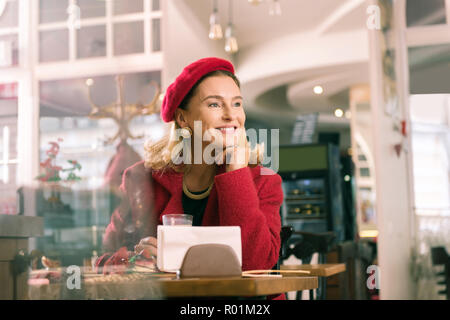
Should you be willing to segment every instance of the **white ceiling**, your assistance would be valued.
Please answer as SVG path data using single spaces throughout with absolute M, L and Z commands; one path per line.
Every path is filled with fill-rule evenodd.
M 241 59 L 241 55 L 284 38 L 306 35 L 313 35 L 312 39 L 329 38 L 335 33 L 343 33 L 365 28 L 366 9 L 364 0 L 279 0 L 282 8 L 282 16 L 269 16 L 269 4 L 272 0 L 265 0 L 258 5 L 252 5 L 246 0 L 233 0 L 233 22 L 240 49 L 237 62 L 238 66 Z M 368 80 L 367 68 L 361 67 L 361 60 L 343 65 L 339 63 L 316 67 L 312 66 L 302 70 L 288 70 L 284 73 L 253 81 L 255 90 L 247 90 L 246 97 L 256 104 L 262 101 L 261 97 L 273 103 L 274 99 L 268 98 L 272 91 L 277 97 L 281 92 L 276 90 L 281 86 L 286 86 L 285 92 L 286 97 L 276 105 L 277 112 L 284 111 L 288 114 L 297 113 L 320 112 L 331 113 L 336 107 L 336 100 L 334 96 L 338 95 L 341 103 L 347 103 L 341 99 L 350 85 Z M 207 31 L 209 25 L 209 17 L 213 8 L 213 0 L 183 0 Z M 228 11 L 228 0 L 218 0 L 220 21 L 223 28 L 227 25 L 229 17 Z M 313 85 L 317 84 L 318 79 L 327 91 L 321 97 L 311 95 Z M 317 55 L 333 55 L 333 52 L 317 52 Z M 298 50 L 300 44 L 293 41 L 292 46 Z M 242 87 L 248 88 L 253 85 L 246 86 L 245 79 Z M 355 46 L 364 46 L 364 43 L 356 43 Z M 307 46 L 307 42 L 302 42 L 301 46 Z M 205 33 L 205 41 L 210 41 Z M 277 77 L 284 80 L 277 81 Z
M 294 33 L 311 31 L 316 28 L 345 3 L 345 0 L 279 0 L 282 8 L 282 16 L 273 16 L 269 15 L 269 6 L 270 0 L 264 0 L 260 5 L 252 5 L 246 0 L 233 0 L 233 22 L 240 47 L 242 48 L 275 38 L 285 36 Z M 207 28 L 209 24 L 209 17 L 212 11 L 213 5 L 213 1 L 209 0 L 184 0 L 194 13 Z M 228 0 L 218 0 L 220 21 L 223 28 L 228 24 L 229 18 Z M 350 23 L 350 28 L 356 21 L 349 20 L 345 23 Z

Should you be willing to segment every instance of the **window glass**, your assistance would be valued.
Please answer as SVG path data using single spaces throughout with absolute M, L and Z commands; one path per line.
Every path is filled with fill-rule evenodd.
M 68 15 L 67 11 L 69 4 L 68 0 L 39 0 L 39 24 L 48 23 L 59 22 L 64 21 L 68 19 Z
M 77 4 L 80 8 L 81 15 L 81 19 L 91 18 L 96 17 L 104 17 L 106 12 L 106 1 L 81 0 L 77 0 Z
M 18 1 L 16 0 L 8 1 L 7 0 L 3 9 L 3 12 L 0 11 L 0 28 L 13 27 L 17 27 L 18 25 Z M 0 10 L 2 10 L 2 7 L 0 3 Z
M 14 97 L 18 92 L 5 92 L 10 89 L 14 90 L 11 84 L 2 84 L 0 87 L 0 170 L 0 214 L 17 214 L 19 209 L 17 206 L 17 167 L 18 163 L 17 146 L 17 97 Z
M 446 19 L 445 0 L 429 0 L 425 1 L 421 0 L 407 0 L 406 8 L 407 20 L 407 26 L 410 27 L 431 25 L 442 24 L 446 24 Z
M 87 83 L 91 84 L 92 102 L 101 107 L 115 105 L 117 84 L 114 74 L 89 78 L 80 78 L 40 82 L 40 162 L 62 168 L 58 171 L 59 181 L 41 181 L 36 194 L 37 212 L 44 220 L 45 236 L 37 239 L 37 249 L 63 266 L 77 265 L 89 267 L 94 256 L 103 254 L 102 241 L 105 230 L 111 219 L 111 215 L 120 202 L 117 191 L 120 184 L 123 170 L 141 159 L 144 154 L 144 141 L 159 138 L 166 132 L 158 114 L 139 116 L 133 119 L 128 126 L 134 136 L 143 135 L 137 139 L 128 139 L 127 148 L 120 147 L 119 138 L 107 144 L 108 138 L 114 137 L 118 129 L 117 123 L 110 118 L 93 119 L 88 116 L 93 111 L 87 95 Z M 126 104 L 148 104 L 157 92 L 156 88 L 150 85 L 151 81 L 160 82 L 160 72 L 145 72 L 123 75 L 123 96 Z M 74 160 L 81 166 L 72 172 Z M 70 180 L 70 172 L 80 179 Z M 49 154 L 56 155 L 49 161 Z M 41 166 L 41 173 L 45 173 L 45 169 Z M 113 112 L 114 108 L 107 110 Z
M 152 11 L 157 11 L 161 10 L 160 7 L 160 1 L 158 0 L 153 0 L 152 3 Z
M 106 25 L 101 25 L 99 26 L 89 26 L 83 27 L 77 31 L 77 58 L 83 58 L 105 56 L 106 54 Z
M 113 1 L 114 11 L 114 15 L 119 15 L 126 14 L 143 12 L 144 9 L 143 4 L 143 0 L 115 0 Z
M 138 53 L 144 53 L 144 38 L 143 31 L 144 33 L 143 25 L 144 25 L 142 21 L 138 21 L 136 22 L 116 23 L 113 28 L 114 32 L 114 55 L 120 55 Z
M 152 51 L 161 51 L 161 41 L 160 34 L 161 36 L 161 31 L 160 27 L 161 27 L 160 19 L 153 19 L 152 22 Z
M 59 30 L 43 31 L 39 32 L 39 62 L 51 62 L 55 61 L 68 60 L 69 56 L 69 48 L 68 44 L 69 40 L 68 38 L 69 34 L 68 29 L 63 29 Z
M 449 95 L 433 94 L 426 95 L 412 95 L 410 101 L 412 128 L 412 137 L 415 201 L 418 214 L 443 215 L 450 215 L 450 183 L 448 173 L 450 170 L 449 155 L 450 137 L 450 129 L 448 125 L 448 116 L 450 109 L 448 103 L 450 100 Z
M 17 66 L 19 63 L 19 55 L 18 38 L 18 34 L 13 34 L 9 35 L 0 35 L 0 48 L 3 52 L 0 59 L 0 68 L 3 67 Z

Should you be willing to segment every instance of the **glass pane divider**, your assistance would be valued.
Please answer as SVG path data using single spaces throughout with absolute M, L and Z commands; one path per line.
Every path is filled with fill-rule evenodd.
M 144 53 L 147 55 L 151 53 L 151 42 L 152 32 L 151 27 L 152 29 L 151 18 L 151 1 L 153 0 L 144 0 L 144 12 L 145 16 L 144 23 L 144 33 L 143 31 L 144 39 Z
M 132 14 L 128 14 L 124 15 L 114 16 L 111 17 L 111 21 L 114 23 L 129 22 L 144 20 L 146 17 L 150 15 L 151 14 L 138 13 L 134 13 Z
M 20 33 L 19 32 L 19 28 L 17 27 L 13 27 L 15 28 L 0 28 L 0 36 L 8 35 L 12 35 Z
M 63 21 L 65 22 L 59 22 L 43 24 L 39 24 L 38 27 L 38 31 L 46 31 L 57 30 L 67 28 L 67 21 Z
M 163 14 L 162 16 L 162 11 L 154 11 L 149 13 L 151 19 L 152 18 L 162 18 Z
M 154 15 L 153 13 L 145 14 L 140 13 L 140 14 L 125 15 L 118 17 L 112 17 L 109 19 L 105 17 L 102 17 L 83 19 L 80 20 L 80 27 L 87 26 L 92 26 L 97 25 L 108 24 L 108 22 L 115 23 L 122 23 L 129 22 L 142 21 L 146 19 L 156 18 L 161 17 L 161 14 Z M 67 21 L 63 21 L 65 22 L 60 22 L 41 24 L 38 25 L 38 31 L 47 31 L 51 30 L 67 28 Z M 7 32 L 18 32 L 18 28 L 17 27 L 13 28 L 4 28 L 0 29 L 0 31 L 7 30 Z
M 69 49 L 69 61 L 73 61 L 76 59 L 77 43 L 76 24 L 76 23 L 80 23 L 78 21 L 75 23 L 69 23 L 69 20 L 67 20 L 66 25 L 67 28 L 69 33 L 68 37 L 69 37 L 68 41 Z M 77 5 L 75 0 L 69 0 L 69 6 Z
M 50 62 L 40 63 L 36 65 L 35 70 L 36 79 L 40 81 L 58 80 L 76 77 L 94 76 L 119 73 L 126 73 L 161 70 L 162 66 L 162 51 L 157 52 L 152 52 L 148 55 L 144 53 L 139 53 L 120 56 L 104 57 L 97 57 L 77 59 L 70 64 L 66 61 Z
M 111 19 L 113 15 L 113 10 L 114 2 L 112 1 L 107 1 L 106 4 L 106 11 L 105 15 L 106 21 L 106 57 L 108 58 L 112 58 L 113 56 L 113 44 L 114 38 L 113 31 L 113 27 Z
M 445 0 L 445 4 L 446 16 L 446 21 L 447 25 L 449 25 L 450 27 L 450 0 Z

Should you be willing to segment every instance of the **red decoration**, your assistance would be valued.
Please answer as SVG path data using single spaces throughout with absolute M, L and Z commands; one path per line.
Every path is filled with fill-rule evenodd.
M 0 99 L 17 99 L 18 95 L 18 87 L 17 83 L 8 83 L 6 84 L 0 84 Z
M 401 133 L 405 138 L 407 134 L 406 127 L 406 122 L 407 121 L 403 120 L 401 122 Z
M 402 143 L 401 143 L 394 145 L 394 150 L 396 151 L 397 157 L 400 157 L 400 154 L 403 148 L 403 147 Z
M 40 163 L 40 167 L 44 169 L 45 173 L 42 174 L 35 178 L 43 182 L 58 182 L 62 180 L 60 176 L 61 171 L 65 172 L 68 171 L 69 173 L 65 181 L 81 180 L 73 171 L 77 170 L 81 170 L 81 165 L 75 160 L 67 160 L 73 167 L 64 169 L 60 166 L 55 165 L 54 162 L 58 154 L 60 149 L 59 143 L 64 140 L 58 137 L 57 142 L 52 141 L 48 143 L 51 145 L 50 149 L 46 151 L 48 158 L 44 161 Z

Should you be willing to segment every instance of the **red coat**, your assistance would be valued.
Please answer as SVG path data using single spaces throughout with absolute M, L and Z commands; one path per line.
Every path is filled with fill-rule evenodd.
M 202 222 L 202 226 L 240 226 L 242 242 L 242 270 L 263 269 L 270 269 L 274 267 L 279 257 L 281 221 L 280 216 L 280 207 L 283 201 L 282 180 L 278 174 L 268 175 L 261 175 L 261 166 L 243 168 L 229 172 L 225 172 L 225 166 L 220 166 L 214 180 L 214 184 L 208 199 Z M 183 213 L 182 200 L 182 184 L 183 174 L 170 169 L 163 172 L 154 170 L 150 172 L 144 169 L 143 160 L 130 167 L 124 172 L 121 188 L 126 195 L 124 204 L 113 213 L 111 221 L 106 230 L 104 238 L 104 247 L 109 251 L 114 251 L 125 245 L 131 248 L 144 236 L 156 236 L 157 225 L 162 223 L 162 216 L 166 214 Z

